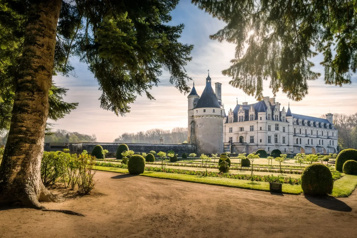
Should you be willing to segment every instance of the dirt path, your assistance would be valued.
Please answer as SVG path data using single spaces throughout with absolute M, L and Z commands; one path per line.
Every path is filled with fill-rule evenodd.
M 73 216 L 55 212 L 47 212 L 30 209 L 10 209 L 0 208 L 0 237 L 149 237 L 357 237 L 357 192 L 348 198 L 334 199 L 308 199 L 303 196 L 287 195 L 280 196 L 264 192 L 239 189 L 144 177 L 105 172 L 97 172 L 96 176 L 97 186 L 92 195 L 68 200 L 61 203 L 50 203 L 44 205 L 50 209 L 65 209 L 83 213 L 85 217 Z

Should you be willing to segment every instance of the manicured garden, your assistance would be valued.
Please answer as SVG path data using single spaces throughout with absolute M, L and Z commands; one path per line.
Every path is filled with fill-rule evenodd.
M 258 151 L 249 155 L 244 154 L 232 155 L 225 153 L 220 155 L 214 154 L 209 156 L 203 154 L 199 157 L 195 154 L 184 154 L 179 156 L 173 151 L 164 152 L 136 153 L 130 150 L 127 146 L 122 145 L 117 149 L 121 155 L 116 158 L 98 159 L 94 168 L 98 170 L 124 173 L 128 173 L 128 163 L 133 155 L 137 157 L 141 154 L 143 172 L 138 174 L 145 176 L 185 181 L 219 185 L 251 189 L 269 191 L 271 183 L 277 183 L 282 184 L 282 193 L 299 194 L 303 192 L 306 194 L 317 195 L 330 194 L 335 197 L 348 196 L 353 192 L 357 185 L 357 176 L 354 172 L 355 164 L 353 163 L 357 158 L 350 155 L 352 152 L 349 150 L 343 151 L 342 155 L 331 154 L 327 155 L 314 154 L 308 155 L 302 154 L 298 154 L 291 158 L 287 158 L 287 156 L 276 150 L 269 155 L 264 151 Z M 336 170 L 336 166 L 342 163 L 348 161 L 348 167 Z M 305 176 L 308 185 L 302 185 L 302 175 Z M 341 159 L 346 152 L 348 159 Z M 314 191 L 308 191 L 308 187 L 314 187 Z M 325 174 L 325 177 L 319 176 L 316 174 Z M 346 170 L 350 174 L 345 174 Z

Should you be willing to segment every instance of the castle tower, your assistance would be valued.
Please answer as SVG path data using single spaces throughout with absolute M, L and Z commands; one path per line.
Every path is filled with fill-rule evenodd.
M 190 136 L 191 142 L 196 144 L 198 154 L 204 153 L 207 154 L 215 153 L 219 153 L 223 152 L 223 124 L 224 112 L 222 106 L 212 88 L 210 75 L 206 79 L 206 86 L 201 96 L 198 100 L 196 106 L 195 104 L 192 111 L 193 113 L 193 119 L 191 122 L 191 130 L 188 131 L 194 131 Z M 190 101 L 193 97 L 189 95 L 189 112 L 192 105 Z M 220 84 L 218 88 L 220 92 Z M 195 138 L 195 142 L 193 142 L 193 138 Z M 196 98 L 199 96 L 197 94 Z
M 188 98 L 188 143 L 190 143 L 195 144 L 194 129 L 195 125 L 194 124 L 194 112 L 193 110 L 196 105 L 199 98 L 199 97 L 196 91 L 194 83 L 191 91 L 187 98 Z

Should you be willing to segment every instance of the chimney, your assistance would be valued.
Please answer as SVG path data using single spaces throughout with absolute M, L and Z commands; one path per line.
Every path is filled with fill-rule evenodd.
M 332 125 L 333 123 L 333 114 L 329 113 L 327 115 L 326 113 L 326 118 Z
M 220 105 L 222 105 L 221 96 L 221 86 L 222 84 L 218 82 L 216 82 L 215 85 L 215 93 L 217 98 Z

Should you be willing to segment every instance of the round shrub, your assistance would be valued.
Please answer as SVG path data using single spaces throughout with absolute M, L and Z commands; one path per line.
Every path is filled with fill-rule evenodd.
M 149 153 L 150 154 L 147 154 L 146 158 L 145 158 L 147 162 L 154 162 L 155 160 L 155 156 L 153 154 Z
M 344 163 L 343 168 L 343 172 L 346 174 L 357 175 L 357 161 L 353 160 L 348 160 Z
M 256 151 L 256 154 L 258 154 L 260 158 L 267 158 L 268 155 L 266 151 L 262 149 L 260 149 Z
M 301 178 L 302 182 L 302 189 L 304 193 L 304 194 L 313 195 L 324 195 L 329 194 L 332 192 L 333 186 L 333 180 L 332 175 L 329 169 L 325 165 L 321 164 L 313 164 L 307 167 L 306 167 L 303 173 Z
M 187 154 L 185 153 L 183 153 L 181 157 L 183 158 L 181 159 L 187 159 Z
M 220 158 L 218 162 L 219 167 L 220 165 L 223 161 L 227 162 L 229 168 L 231 165 L 231 161 L 229 157 L 226 153 L 222 153 L 220 156 Z
M 336 160 L 335 167 L 336 165 L 336 170 L 342 172 L 343 170 L 343 164 L 348 160 L 353 160 L 357 161 L 357 150 L 355 149 L 345 149 L 340 152 L 337 157 Z
M 124 151 L 128 151 L 129 149 L 129 148 L 126 144 L 122 144 L 118 146 L 116 153 L 116 159 L 121 159 L 123 158 L 122 154 Z
M 249 167 L 250 165 L 250 160 L 247 158 L 243 159 L 241 161 L 241 167 Z
M 129 159 L 128 164 L 128 169 L 130 174 L 134 174 L 135 175 L 143 173 L 145 168 L 145 160 L 143 156 L 139 155 L 134 155 Z
M 177 162 L 178 160 L 177 155 L 173 155 L 175 156 L 170 157 L 170 162 Z
M 105 157 L 104 152 L 103 154 L 103 149 L 101 145 L 96 145 L 93 149 L 91 155 L 96 157 L 98 159 L 104 159 Z
M 281 153 L 282 152 L 278 149 L 274 149 L 273 151 L 272 149 L 271 156 L 275 158 L 277 157 L 280 157 Z
M 219 171 L 222 173 L 228 173 L 229 171 L 229 167 L 230 167 L 227 161 L 228 160 L 222 160 L 220 164 L 219 162 Z

